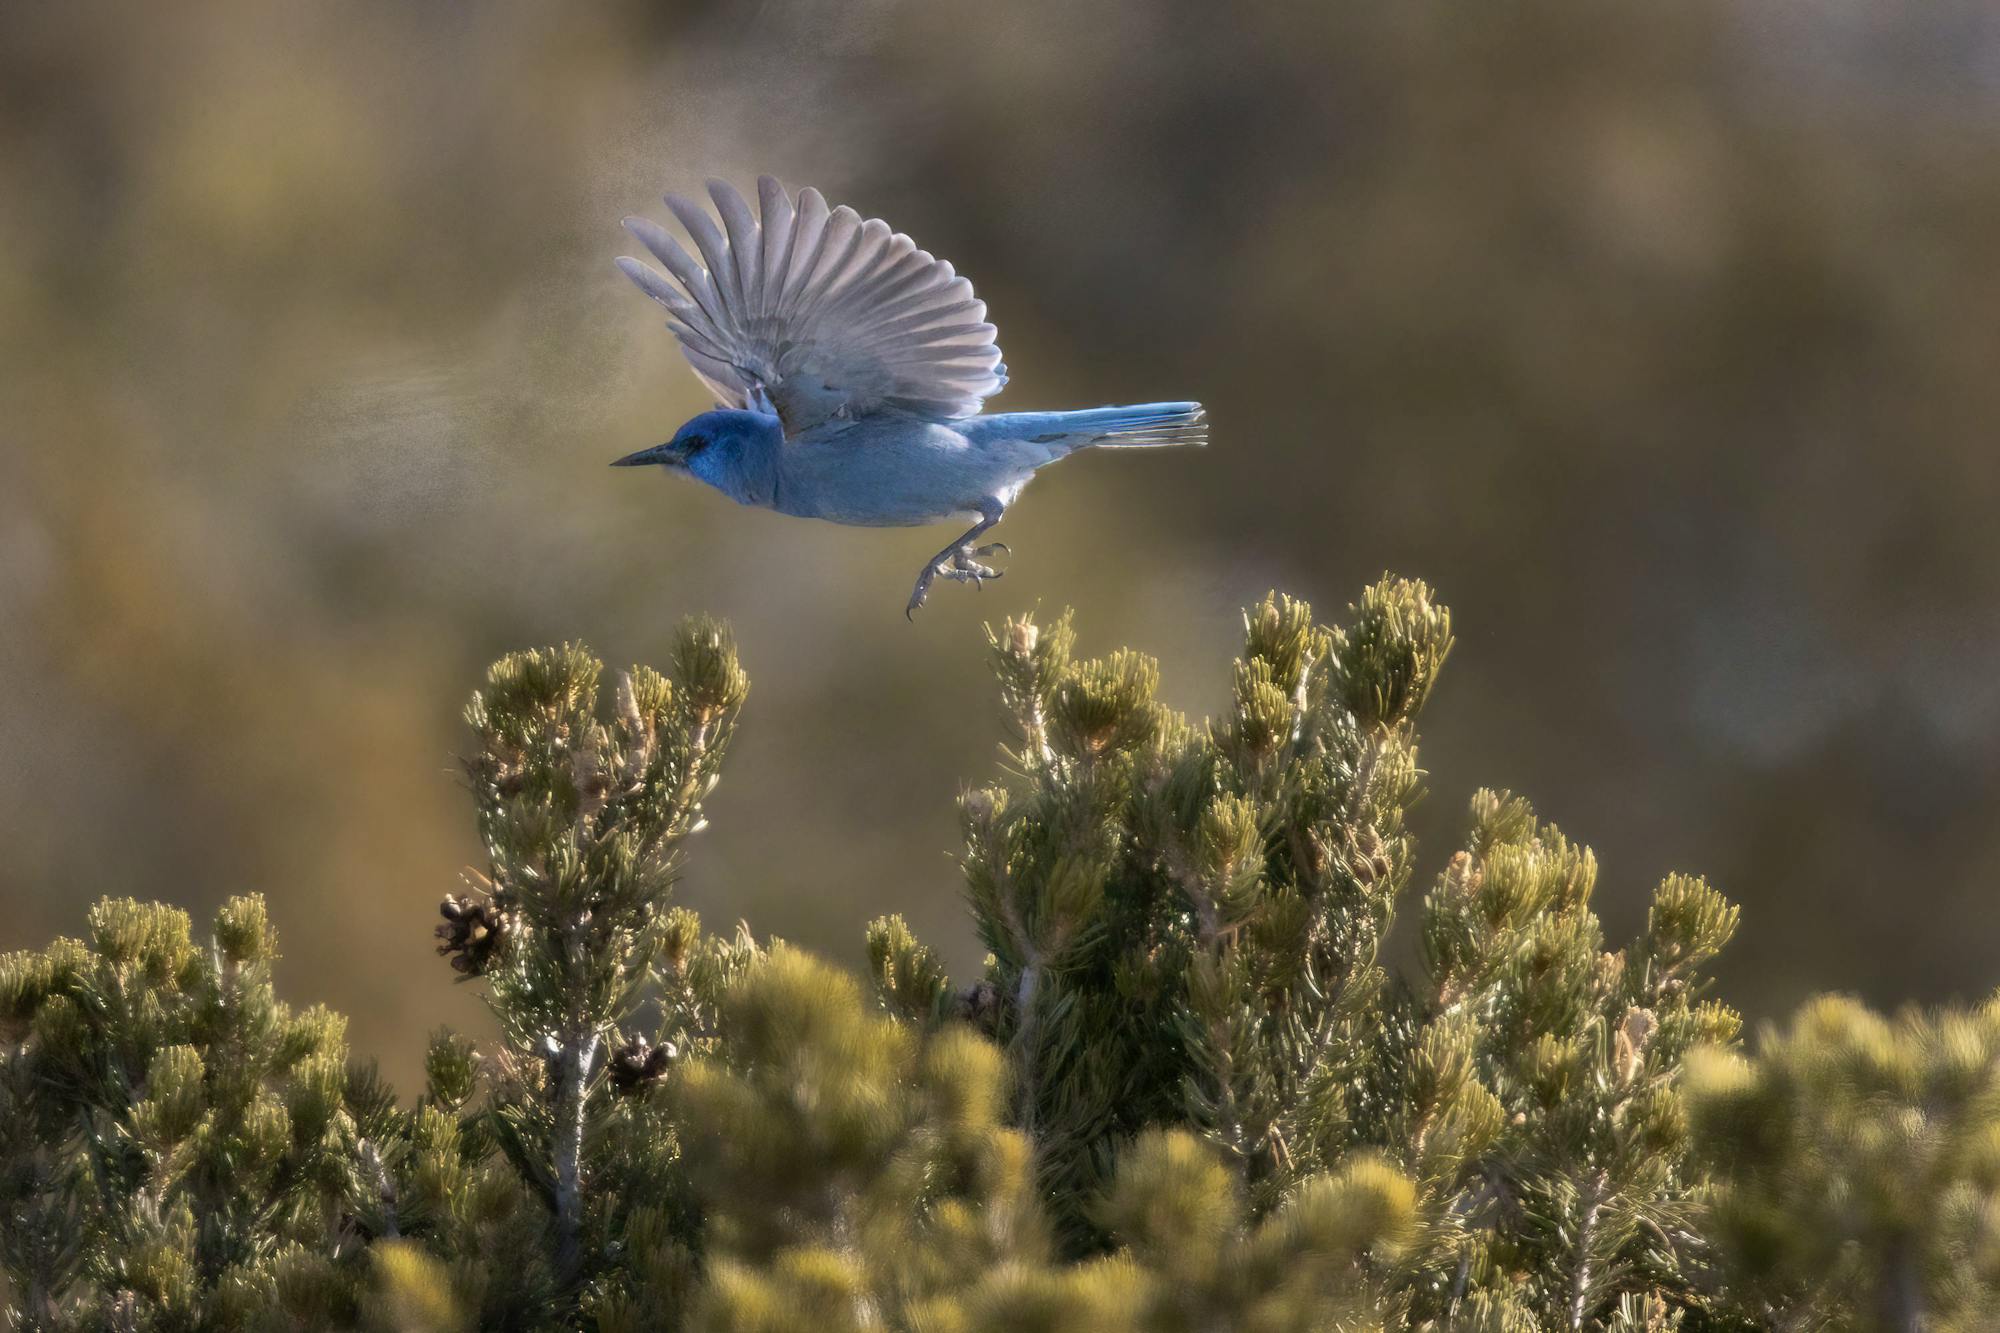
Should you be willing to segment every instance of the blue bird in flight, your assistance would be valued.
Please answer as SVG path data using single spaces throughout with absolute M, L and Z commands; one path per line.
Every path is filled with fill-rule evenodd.
M 690 235 L 701 259 L 693 258 L 664 227 L 642 217 L 623 223 L 668 272 L 624 256 L 617 265 L 670 314 L 668 324 L 697 375 L 719 395 L 722 404 L 687 421 L 668 442 L 617 459 L 613 466 L 657 465 L 692 476 L 743 504 L 850 525 L 910 526 L 969 520 L 971 527 L 924 565 L 905 612 L 913 616 L 938 576 L 977 585 L 1002 573 L 981 562 L 1007 549 L 1002 543 L 975 544 L 1002 516 L 1039 469 L 1082 449 L 1206 444 L 1205 413 L 1196 401 L 1048 412 L 984 413 L 982 404 L 1007 382 L 993 326 L 967 280 L 883 222 L 828 203 L 810 187 L 793 200 L 779 183 L 767 176 L 759 180 L 760 217 L 727 182 L 708 182 L 721 225 L 700 205 L 670 194 L 665 201 Z

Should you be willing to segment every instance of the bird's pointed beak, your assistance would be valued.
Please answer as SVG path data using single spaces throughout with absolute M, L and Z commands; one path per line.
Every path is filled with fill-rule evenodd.
M 669 442 L 638 451 L 613 461 L 610 466 L 619 467 L 631 467 L 651 465 L 673 465 L 679 462 L 678 455 Z

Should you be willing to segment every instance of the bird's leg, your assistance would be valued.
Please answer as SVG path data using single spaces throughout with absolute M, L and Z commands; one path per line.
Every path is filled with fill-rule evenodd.
M 940 576 L 957 581 L 971 581 L 977 588 L 984 580 L 1002 577 L 1002 572 L 978 561 L 1009 549 L 1002 543 L 992 543 L 975 547 L 971 542 L 1000 521 L 1003 511 L 998 504 L 981 505 L 982 520 L 928 561 L 919 576 L 905 614 L 913 619 L 914 611 L 923 605 L 931 584 Z

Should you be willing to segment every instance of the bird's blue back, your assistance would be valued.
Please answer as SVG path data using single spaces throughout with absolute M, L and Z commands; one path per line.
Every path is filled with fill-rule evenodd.
M 1036 470 L 1080 448 L 1098 445 L 1121 447 L 1193 442 L 1187 435 L 1199 429 L 1199 405 L 1176 403 L 1069 411 L 989 414 L 945 420 L 886 408 L 853 420 L 825 422 L 787 442 L 775 417 L 749 411 L 719 410 L 692 419 L 675 437 L 697 434 L 708 442 L 687 461 L 690 473 L 741 502 L 790 514 L 861 526 L 899 526 L 929 524 L 1011 503 Z

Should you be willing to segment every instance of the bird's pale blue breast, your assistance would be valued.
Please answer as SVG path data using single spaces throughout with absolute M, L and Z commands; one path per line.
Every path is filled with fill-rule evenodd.
M 778 509 L 789 514 L 868 526 L 921 525 L 978 513 L 991 498 L 1009 499 L 1032 474 L 1033 464 L 1021 449 L 975 446 L 949 422 L 928 421 L 895 413 L 885 413 L 809 433 L 787 446 L 781 464 Z

